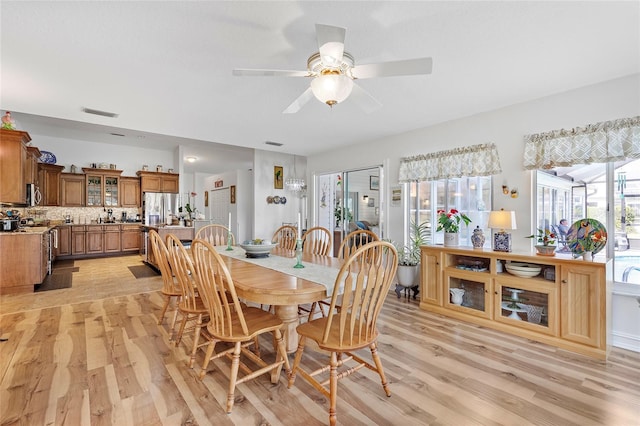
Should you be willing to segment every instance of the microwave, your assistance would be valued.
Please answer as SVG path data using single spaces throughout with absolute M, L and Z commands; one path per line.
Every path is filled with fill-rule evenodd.
M 31 206 L 31 207 L 39 205 L 41 201 L 42 197 L 41 192 L 35 184 L 31 183 L 26 185 L 26 200 L 27 206 Z

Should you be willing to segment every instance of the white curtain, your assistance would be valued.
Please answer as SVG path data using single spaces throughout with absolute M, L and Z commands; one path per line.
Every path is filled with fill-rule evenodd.
M 640 158 L 640 116 L 625 118 L 616 120 L 590 124 L 583 128 L 579 127 L 569 130 L 563 129 L 525 136 L 524 169 L 548 169 L 560 166 L 564 167 L 578 164 L 603 163 L 633 158 Z
M 444 151 L 404 158 L 400 161 L 399 182 L 427 181 L 466 176 L 485 176 L 498 174 L 502 171 L 497 150 L 494 143 L 481 144 Z

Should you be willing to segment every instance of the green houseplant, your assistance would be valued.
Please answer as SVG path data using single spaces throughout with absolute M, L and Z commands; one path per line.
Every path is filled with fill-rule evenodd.
M 426 244 L 429 234 L 430 224 L 426 222 L 418 223 L 411 221 L 410 228 L 410 234 L 408 244 L 401 246 L 396 245 L 398 256 L 398 267 L 396 275 L 399 286 L 396 286 L 395 292 L 400 298 L 400 292 L 402 288 L 412 288 L 414 292 L 414 299 L 418 292 L 418 285 L 416 282 L 418 275 L 421 255 L 420 246 Z

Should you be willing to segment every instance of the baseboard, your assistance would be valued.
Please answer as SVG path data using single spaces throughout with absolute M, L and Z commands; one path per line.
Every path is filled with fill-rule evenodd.
M 612 344 L 613 346 L 625 349 L 636 352 L 640 352 L 640 337 L 638 336 L 620 332 L 612 332 Z

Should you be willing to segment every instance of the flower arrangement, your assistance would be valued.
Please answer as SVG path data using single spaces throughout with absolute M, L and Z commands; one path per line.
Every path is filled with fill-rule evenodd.
M 585 237 L 585 238 L 578 240 L 584 252 L 593 252 L 600 243 L 606 243 L 607 237 L 605 231 L 597 231 L 592 234 Z
M 537 238 L 537 242 L 545 246 L 554 245 L 557 237 L 555 234 L 548 229 L 544 229 L 538 228 L 537 231 L 537 235 L 531 235 L 525 238 Z
M 442 210 L 437 210 L 438 218 L 438 223 L 436 231 L 441 231 L 443 230 L 447 233 L 455 233 L 459 232 L 460 223 L 463 222 L 467 225 L 471 224 L 471 219 L 463 213 L 462 213 L 455 209 L 450 209 L 449 212 Z

